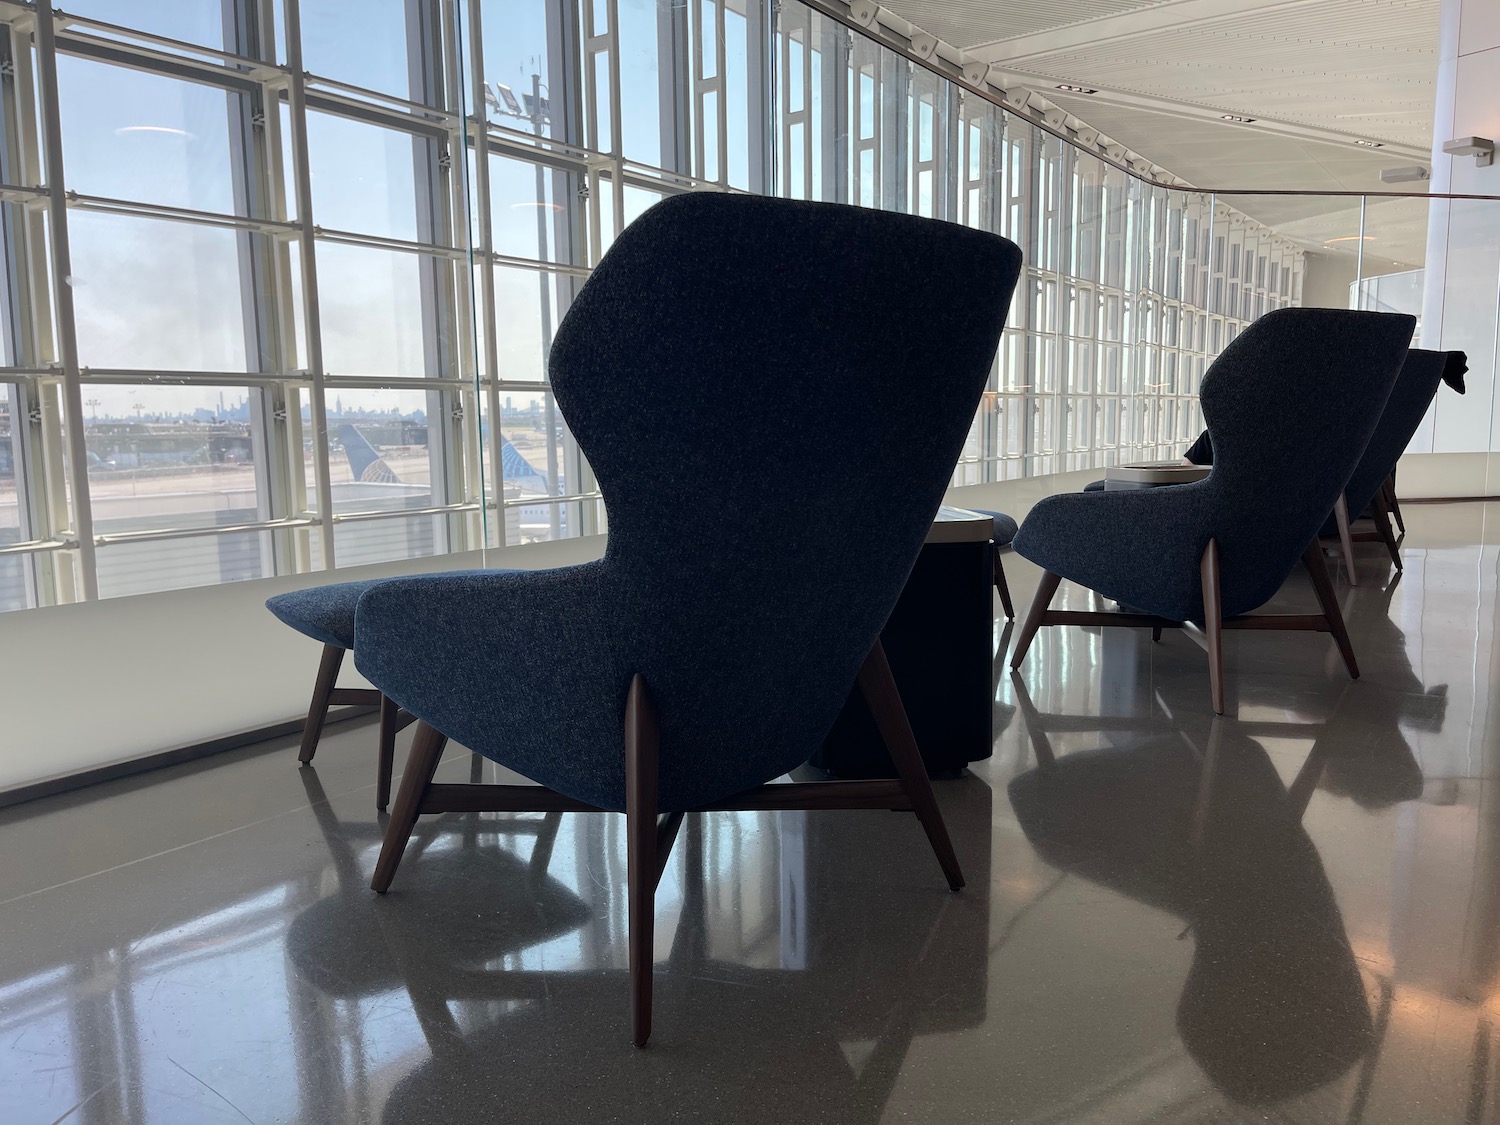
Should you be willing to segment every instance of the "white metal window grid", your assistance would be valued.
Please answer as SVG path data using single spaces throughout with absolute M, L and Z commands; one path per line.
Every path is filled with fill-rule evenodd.
M 449 175 L 447 155 L 459 115 L 442 104 L 456 50 L 444 37 L 443 4 L 411 3 L 424 49 L 411 60 L 427 100 L 414 102 L 303 73 L 297 0 L 284 0 L 287 60 L 276 62 L 272 5 L 224 3 L 225 27 L 234 50 L 224 51 L 59 13 L 46 0 L 35 6 L 0 6 L 7 57 L 5 199 L 15 201 L 4 233 L 20 316 L 12 320 L 13 366 L 4 372 L 30 424 L 19 433 L 16 484 L 26 500 L 22 541 L 3 548 L 26 558 L 29 604 L 98 597 L 98 550 L 125 543 L 253 534 L 265 574 L 334 565 L 336 524 L 433 517 L 436 550 L 454 549 L 477 511 L 478 471 L 463 427 L 477 425 L 470 386 L 460 373 L 473 362 L 463 355 L 466 287 L 456 283 L 465 250 L 453 236 L 463 210 L 459 178 Z M 84 210 L 236 231 L 246 322 L 247 372 L 83 368 L 79 362 L 68 266 L 68 214 Z M 88 475 L 71 467 L 88 464 L 82 424 L 86 387 L 184 385 L 244 389 L 251 407 L 258 518 L 231 526 L 177 527 L 100 535 L 93 526 Z M 77 56 L 220 90 L 232 97 L 234 214 L 82 195 L 65 186 L 57 87 L 58 55 Z M 419 256 L 428 379 L 329 374 L 322 363 L 316 276 L 317 245 L 335 243 Z M 310 410 L 312 434 L 327 435 L 325 395 L 343 386 L 427 392 L 433 505 L 399 512 L 332 509 L 327 440 L 303 434 L 302 403 Z M 400 131 L 413 139 L 415 189 L 423 207 L 420 242 L 318 227 L 312 215 L 305 119 L 310 109 Z M 312 482 L 305 480 L 304 445 L 311 449 Z M 294 174 L 287 178 L 281 164 L 289 154 Z M 291 307 L 300 288 L 302 308 Z
M 1191 277 L 1177 281 L 1181 298 L 1153 291 L 1149 283 L 1133 286 L 1141 254 L 1161 256 L 1165 248 L 1138 246 L 1144 226 L 1138 214 L 1143 186 L 1049 136 L 976 97 L 970 112 L 953 86 L 924 71 L 914 84 L 912 64 L 869 40 L 852 34 L 794 1 L 777 4 L 772 74 L 751 74 L 745 102 L 753 120 L 769 101 L 780 115 L 773 135 L 766 113 L 760 113 L 750 144 L 756 152 L 770 152 L 767 166 L 757 166 L 752 151 L 750 165 L 766 182 L 750 185 L 793 195 L 813 195 L 820 181 L 823 195 L 905 209 L 919 192 L 920 174 L 931 172 L 934 211 L 941 197 L 943 216 L 1000 231 L 1040 252 L 1028 269 L 971 442 L 954 478 L 958 484 L 1102 463 L 1127 456 L 1168 454 L 1196 425 L 1196 387 L 1207 358 L 1216 350 L 1211 337 L 1223 339 L 1228 329 L 1237 330 L 1245 318 L 1215 314 L 1212 333 L 1204 331 L 1205 313 L 1196 306 Z M 532 161 L 542 174 L 565 178 L 557 198 L 577 197 L 582 207 L 568 206 L 564 220 L 572 243 L 564 261 L 538 262 L 497 255 L 491 245 L 487 161 L 475 161 L 473 191 L 466 196 L 463 176 L 449 177 L 450 222 L 448 242 L 417 246 L 394 244 L 396 240 L 321 230 L 312 224 L 310 191 L 304 191 L 305 174 L 297 176 L 300 198 L 293 223 L 283 200 L 279 218 L 213 217 L 255 235 L 272 234 L 271 244 L 284 250 L 276 259 L 283 280 L 290 267 L 284 251 L 301 236 L 311 246 L 324 239 L 441 256 L 450 262 L 462 257 L 467 228 L 459 216 L 470 214 L 477 238 L 472 248 L 479 264 L 530 269 L 563 282 L 551 323 L 561 318 L 569 289 L 580 281 L 627 219 L 627 189 L 659 196 L 676 190 L 725 189 L 728 97 L 722 96 L 726 63 L 721 35 L 704 40 L 703 26 L 724 28 L 725 0 L 706 0 L 688 10 L 689 40 L 696 34 L 696 55 L 687 59 L 675 54 L 670 61 L 693 71 L 697 86 L 689 122 L 678 122 L 679 105 L 662 106 L 663 128 L 677 144 L 663 153 L 677 153 L 686 172 L 632 162 L 620 149 L 620 101 L 616 0 L 556 5 L 563 67 L 553 66 L 552 81 L 578 82 L 584 97 L 566 98 L 567 90 L 552 91 L 552 106 L 568 105 L 564 127 L 524 129 L 497 122 L 470 129 L 478 122 L 450 109 L 416 103 L 303 75 L 291 57 L 286 67 L 267 66 L 245 67 L 243 60 L 130 32 L 142 64 L 183 63 L 212 73 L 219 82 L 230 66 L 253 74 L 251 81 L 278 98 L 283 88 L 293 122 L 293 149 L 299 168 L 306 169 L 305 124 L 298 130 L 296 120 L 305 120 L 310 92 L 319 110 L 327 105 L 409 129 L 418 123 L 465 146 L 483 135 L 487 151 Z M 284 499 L 299 494 L 297 478 L 303 462 L 293 454 L 303 443 L 298 402 L 304 393 L 311 401 L 314 431 L 326 432 L 326 419 L 319 421 L 322 392 L 339 384 L 314 361 L 317 316 L 314 253 L 301 263 L 309 364 L 246 376 L 200 373 L 186 377 L 258 389 L 270 397 L 268 451 L 278 435 L 283 456 L 260 459 L 274 478 L 264 490 L 274 514 L 255 529 L 268 533 L 276 570 L 332 565 L 332 524 L 357 514 L 320 520 L 316 512 L 327 509 L 327 442 L 313 442 L 314 491 L 323 502 L 298 511 Z M 481 458 L 463 454 L 478 447 L 478 411 L 465 408 L 477 392 L 492 419 L 487 460 L 499 473 L 499 396 L 505 389 L 545 390 L 545 369 L 531 373 L 499 371 L 495 338 L 506 327 L 495 298 L 492 269 L 476 268 L 477 292 L 456 281 L 451 290 L 452 324 L 470 326 L 450 336 L 457 359 L 448 371 L 473 371 L 477 383 L 460 377 L 415 381 L 420 390 L 439 385 L 452 403 L 453 430 L 442 478 L 450 499 L 430 512 L 450 517 L 447 549 L 478 541 L 471 515 L 481 508 Z M 1182 327 L 1171 350 L 1183 375 L 1177 401 L 1145 403 L 1139 390 L 1132 391 L 1127 378 L 1130 370 L 1159 371 L 1164 335 L 1157 333 L 1131 338 L 1133 308 L 1148 305 L 1153 314 L 1168 317 L 1175 312 Z M 576 505 L 577 517 L 568 534 L 603 528 L 602 505 L 575 445 L 563 434 L 563 470 L 575 484 L 566 497 L 551 496 L 555 532 L 562 504 Z M 1101 183 L 1097 221 L 1069 230 L 1067 178 L 1091 162 Z M 50 365 L 27 375 L 18 367 L 9 374 L 28 392 L 52 386 L 67 390 L 66 365 L 61 375 Z M 442 0 L 437 9 L 445 17 L 454 2 L 471 46 L 482 44 L 480 4 Z M 292 286 L 273 286 L 273 325 L 281 340 L 294 339 L 294 315 L 284 308 Z M 1282 290 L 1294 290 L 1300 282 L 1300 256 L 1278 240 L 1267 239 L 1280 259 Z M 467 104 L 484 106 L 482 52 L 471 50 Z M 927 87 L 914 101 L 932 115 L 929 147 L 911 130 L 914 85 Z M 442 47 L 432 66 L 447 70 L 447 90 L 456 90 L 456 50 L 439 35 Z M 32 539 L 18 546 L 28 556 L 63 556 L 58 539 Z M 662 4 L 663 42 L 681 42 L 681 29 L 664 27 L 683 16 L 678 6 Z M 746 21 L 748 43 L 766 10 L 755 0 L 735 6 Z M 796 126 L 801 126 L 801 183 L 791 183 L 793 163 L 786 158 Z M 705 163 L 703 129 L 716 126 L 717 167 Z M 1060 314 L 1058 302 L 1097 309 L 1097 314 L 1069 320 Z M 1060 255 L 1072 253 L 1077 261 L 1080 245 L 1089 268 L 1076 277 Z M 1037 321 L 1031 302 L 1035 282 L 1051 303 Z M 77 553 L 85 581 L 90 571 L 88 544 L 78 542 Z M 988 119 L 990 127 L 962 128 L 967 111 Z M 801 31 L 804 39 L 795 76 L 790 43 Z M 1260 290 L 1267 304 L 1290 303 L 1292 295 Z M 81 407 L 58 398 L 52 410 L 61 419 L 70 404 L 81 418 Z M 269 174 L 268 196 L 273 203 L 283 177 Z M 1183 224 L 1202 203 L 1188 202 L 1179 209 Z M 497 498 L 502 509 L 533 502 L 502 496 Z M 1135 428 L 1126 425 L 1127 401 L 1137 404 Z M 506 541 L 503 527 L 486 537 L 493 547 Z M 968 149 L 973 143 L 987 148 L 975 165 Z M 1197 270 L 1199 292 L 1209 287 L 1208 270 Z M 801 99 L 795 102 L 789 92 L 793 80 L 801 82 Z M 1194 267 L 1194 254 L 1181 255 L 1182 272 Z M 44 501 L 61 493 L 43 488 L 35 494 Z M 44 428 L 55 437 L 68 432 L 60 424 Z M 61 476 L 61 460 L 54 454 L 52 479 Z M 47 525 L 69 531 L 66 520 L 53 519 Z M 75 598 L 59 584 L 58 601 Z M 767 170 L 779 166 L 780 177 L 772 184 Z M 1097 236 L 1100 270 L 1092 270 Z M 27 451 L 26 464 L 47 460 Z M 296 17 L 296 0 L 290 0 L 288 21 Z M 809 159 L 816 133 L 819 158 Z M 439 493 L 439 472 L 434 472 L 434 499 Z M 283 231 L 271 225 L 280 221 L 296 229 Z M 819 87 L 816 101 L 811 95 L 815 73 Z M 278 116 L 266 114 L 266 133 Z M 289 51 L 300 51 L 294 37 L 289 37 Z M 702 177 L 709 170 L 719 174 L 715 182 Z M 566 64 L 570 55 L 577 69 L 570 75 Z M 275 38 L 263 25 L 263 42 Z M 823 120 L 812 121 L 815 104 Z M 1212 281 L 1222 282 L 1222 264 Z M 1082 213 L 1075 193 L 1072 210 Z M 222 534 L 225 529 L 215 528 L 201 533 Z M 476 306 L 471 312 L 464 303 L 471 298 Z M 1157 269 L 1157 288 L 1165 271 Z M 275 514 L 278 495 L 283 514 Z M 86 509 L 86 494 L 76 510 Z M 167 531 L 162 536 L 194 534 Z M 491 485 L 490 502 L 498 502 Z M 144 208 L 154 214 L 168 209 Z M 949 152 L 939 160 L 940 146 Z M 548 425 L 549 444 L 555 431 Z

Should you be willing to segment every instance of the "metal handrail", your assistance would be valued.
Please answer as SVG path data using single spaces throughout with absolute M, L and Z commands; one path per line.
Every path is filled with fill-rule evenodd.
M 1144 174 L 1105 153 L 1085 148 L 1066 132 L 1042 120 L 1025 115 L 1024 120 L 1080 152 L 1149 186 L 1188 194 L 1250 196 L 1291 196 L 1369 198 L 1393 198 L 1500 201 L 1500 195 L 1457 193 L 1339 190 L 1335 191 L 1283 189 L 1206 187 L 1167 183 Z M 798 2 L 884 48 L 892 51 L 940 78 L 1010 114 L 1018 114 L 1018 108 L 992 93 L 988 83 L 972 83 L 961 72 L 945 69 L 932 59 L 917 54 L 909 45 L 893 35 L 871 34 L 870 29 L 852 18 L 837 0 L 798 0 Z

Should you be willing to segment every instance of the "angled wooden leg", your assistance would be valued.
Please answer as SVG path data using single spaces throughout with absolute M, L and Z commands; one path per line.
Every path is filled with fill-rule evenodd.
M 1358 582 L 1346 496 L 1341 493 L 1334 505 L 1334 513 L 1340 541 L 1340 547 L 1351 586 L 1357 586 Z
M 1213 710 L 1218 716 L 1225 713 L 1225 690 L 1222 645 L 1222 609 L 1220 595 L 1219 555 L 1216 540 L 1210 539 L 1200 561 L 1200 576 L 1204 609 L 1204 632 L 1206 636 Z
M 1351 641 L 1323 557 L 1319 540 L 1315 537 L 1303 553 L 1303 563 L 1309 574 L 1324 617 L 1340 651 L 1352 679 L 1359 679 L 1359 672 Z
M 1399 571 L 1403 569 L 1403 565 L 1398 544 L 1390 520 L 1390 511 L 1386 498 L 1378 491 L 1371 505 L 1372 515 L 1378 532 L 1388 551 L 1395 569 Z
M 625 771 L 628 875 L 628 929 L 632 1040 L 637 1047 L 645 1047 L 651 1033 L 655 889 L 658 870 L 657 816 L 658 808 L 659 727 L 645 682 L 638 673 L 632 680 L 627 699 L 625 715 Z
M 1043 622 L 1051 601 L 1061 581 L 1061 576 L 1044 570 L 1026 620 L 1017 639 L 1010 663 L 1011 669 L 1017 669 L 1023 660 L 1036 634 Z
M 951 889 L 956 891 L 965 886 L 962 873 L 938 805 L 918 746 L 881 642 L 877 639 L 858 674 L 858 684 L 898 773 L 911 804 L 927 835 Z
M 336 645 L 325 645 L 322 655 L 312 698 L 304 727 L 298 761 L 304 765 L 313 759 L 323 728 L 332 695 L 346 650 Z
M 421 721 L 414 734 L 405 770 L 389 821 L 371 885 L 376 892 L 383 893 L 388 890 L 418 817 L 425 793 L 430 785 L 447 742 L 447 736 Z
M 1395 471 L 1393 470 L 1384 483 L 1382 489 L 1392 516 L 1400 532 L 1403 537 L 1406 531 L 1395 487 Z
M 1015 615 L 1013 606 L 1001 559 L 1001 550 L 997 547 L 994 552 L 993 565 L 993 578 L 995 587 L 1000 597 L 1003 609 L 1007 618 L 1013 620 Z
M 395 701 L 382 694 L 380 704 L 379 735 L 376 806 L 379 811 L 386 811 L 389 801 L 392 777 L 396 735 L 398 730 L 398 706 Z
M 538 831 L 532 852 L 528 862 L 528 873 L 534 879 L 540 880 L 546 876 L 563 814 L 559 812 L 550 812 L 545 815 L 542 828 Z
M 1163 633 L 1162 626 L 1152 626 L 1152 638 L 1153 642 L 1160 642 Z

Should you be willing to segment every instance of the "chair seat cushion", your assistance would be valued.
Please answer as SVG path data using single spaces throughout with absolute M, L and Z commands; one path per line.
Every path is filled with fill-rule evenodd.
M 1005 546 L 1009 544 L 1016 534 L 1018 527 L 1017 522 L 1007 514 L 998 511 L 974 508 L 968 509 L 980 515 L 986 515 L 992 517 L 994 522 L 993 541 L 997 546 Z
M 267 608 L 284 623 L 315 640 L 346 649 L 354 648 L 356 606 L 362 594 L 383 579 L 370 579 L 324 585 L 286 593 L 267 599 Z

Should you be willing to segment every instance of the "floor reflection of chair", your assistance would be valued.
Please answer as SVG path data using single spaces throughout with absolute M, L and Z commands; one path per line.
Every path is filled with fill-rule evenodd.
M 458 834 L 439 821 L 425 827 L 414 842 L 414 851 L 427 851 L 436 891 L 415 910 L 388 907 L 368 895 L 358 853 L 381 839 L 380 825 L 342 822 L 333 811 L 313 767 L 299 772 L 332 860 L 337 889 L 302 912 L 288 928 L 287 952 L 300 978 L 331 998 L 353 999 L 406 988 L 429 1040 L 434 1034 L 453 1034 L 452 1018 L 441 999 L 432 1000 L 431 972 L 413 970 L 407 952 L 419 930 L 421 949 L 443 948 L 442 963 L 456 971 L 471 970 L 579 927 L 591 916 L 587 906 L 547 873 L 563 814 L 551 813 L 540 819 L 466 817 Z M 525 860 L 496 841 L 534 835 L 530 857 Z M 452 891 L 459 883 L 467 888 L 462 895 Z M 446 849 L 431 855 L 434 844 Z
M 1026 835 L 1048 863 L 1188 920 L 1197 945 L 1177 1011 L 1179 1033 L 1189 1054 L 1228 1097 L 1243 1104 L 1267 1104 L 1310 1093 L 1372 1057 L 1375 1035 L 1363 983 L 1322 864 L 1266 752 L 1224 721 L 1216 719 L 1199 755 L 1177 741 L 1149 741 L 1132 748 L 1082 751 L 1051 761 L 1011 781 L 1010 800 Z
M 653 1052 L 648 1072 L 631 1049 L 600 1032 L 612 1023 L 611 1005 L 600 1003 L 618 988 L 625 966 L 581 966 L 577 972 L 452 971 L 433 965 L 434 949 L 418 941 L 408 942 L 411 970 L 431 984 L 423 1003 L 444 1014 L 454 1001 L 532 999 L 457 1035 L 457 1022 L 429 1037 L 433 1057 L 396 1082 L 381 1118 L 390 1125 L 451 1121 L 448 1093 L 462 1088 L 468 1113 L 486 1121 L 536 1121 L 539 1104 L 555 1120 L 650 1119 L 652 1113 L 694 1121 L 878 1123 L 917 1036 L 953 1032 L 981 1022 L 986 1006 L 991 790 L 974 778 L 945 785 L 947 821 L 976 878 L 965 896 L 901 888 L 891 870 L 919 870 L 928 858 L 897 834 L 878 830 L 887 813 L 829 815 L 796 811 L 769 815 L 778 828 L 769 840 L 764 827 L 747 837 L 775 868 L 776 916 L 762 941 L 756 918 L 727 919 L 721 899 L 745 901 L 754 897 L 723 883 L 755 876 L 757 858 L 743 855 L 728 872 L 709 865 L 708 830 L 721 814 L 690 814 L 681 829 L 681 909 L 666 961 L 673 971 L 658 974 L 658 1003 L 674 1010 L 676 1035 Z M 725 925 L 754 928 L 737 952 Z

